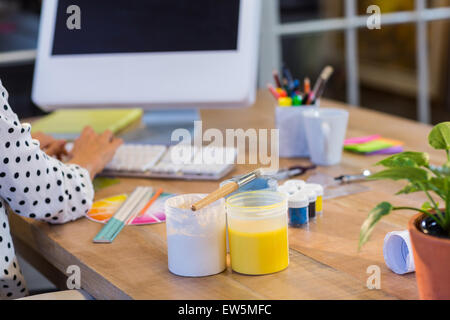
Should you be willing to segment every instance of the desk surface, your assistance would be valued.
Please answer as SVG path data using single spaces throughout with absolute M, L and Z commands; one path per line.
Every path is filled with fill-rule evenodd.
M 97 299 L 417 299 L 418 295 L 414 274 L 399 276 L 388 270 L 384 263 L 382 252 L 383 238 L 388 231 L 406 229 L 408 219 L 412 216 L 412 212 L 400 212 L 387 217 L 377 226 L 370 241 L 361 252 L 356 252 L 360 226 L 371 208 L 383 199 L 401 205 L 419 205 L 426 200 L 420 195 L 393 197 L 394 192 L 401 188 L 401 183 L 387 181 L 365 182 L 371 191 L 326 201 L 324 205 L 324 214 L 306 229 L 289 229 L 290 257 L 290 267 L 283 272 L 264 276 L 246 276 L 234 273 L 230 269 L 218 275 L 204 278 L 183 278 L 171 274 L 167 267 L 165 224 L 125 228 L 112 244 L 93 244 L 92 240 L 102 226 L 84 218 L 66 225 L 54 226 L 15 215 L 11 216 L 13 232 L 17 248 L 33 258 L 45 258 L 40 265 L 53 266 L 64 274 L 70 265 L 78 265 L 81 269 L 81 286 Z M 367 135 L 378 133 L 384 136 L 405 141 L 406 149 L 430 152 L 433 162 L 444 161 L 444 155 L 431 149 L 427 144 L 427 137 L 430 127 L 419 123 L 360 108 L 355 108 L 329 101 L 323 101 L 323 105 L 349 109 L 350 113 L 348 137 Z M 273 101 L 266 92 L 260 92 L 255 106 L 242 110 L 202 110 L 203 128 L 273 128 Z M 123 179 L 121 183 L 102 190 L 96 194 L 96 199 L 131 191 L 138 185 L 162 187 L 168 192 L 176 193 L 209 192 L 218 186 L 216 182 L 191 182 L 183 181 Z M 368 157 L 345 153 L 341 165 L 317 169 L 325 174 L 359 173 L 364 168 L 371 168 L 380 156 Z M 370 290 L 366 288 L 367 268 L 372 265 L 381 267 L 381 290 Z M 282 166 L 308 162 L 304 159 L 280 159 Z M 240 165 L 232 174 L 243 173 L 255 167 Z

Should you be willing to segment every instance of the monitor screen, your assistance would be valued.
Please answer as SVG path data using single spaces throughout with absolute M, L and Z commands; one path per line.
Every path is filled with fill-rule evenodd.
M 240 0 L 195 0 L 191 1 L 183 0 L 94 0 L 59 0 L 52 50 L 52 55 L 111 54 L 118 53 L 141 53 L 207 51 L 230 51 L 238 49 L 238 35 Z M 80 9 L 80 22 L 81 29 L 69 29 L 66 24 L 72 13 L 67 13 L 67 8 L 74 4 L 78 5 Z

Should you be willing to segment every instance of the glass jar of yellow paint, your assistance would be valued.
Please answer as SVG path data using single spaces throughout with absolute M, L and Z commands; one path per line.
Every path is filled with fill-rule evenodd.
M 226 203 L 227 211 L 231 266 L 234 272 L 251 275 L 258 275 L 274 273 L 287 268 L 289 261 L 287 203 L 287 196 L 281 193 L 270 191 L 254 191 L 240 193 L 228 198 Z

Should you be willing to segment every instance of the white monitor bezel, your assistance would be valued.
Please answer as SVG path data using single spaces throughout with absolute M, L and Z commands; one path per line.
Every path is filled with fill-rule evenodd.
M 61 108 L 81 107 L 85 108 L 112 107 L 140 107 L 146 109 L 187 108 L 242 107 L 251 105 L 255 100 L 256 87 L 260 14 L 260 0 L 240 0 L 238 51 L 220 51 L 165 53 L 141 53 L 68 55 L 56 56 L 51 55 L 58 0 L 47 0 L 43 3 L 32 97 L 33 101 L 43 109 L 49 111 Z

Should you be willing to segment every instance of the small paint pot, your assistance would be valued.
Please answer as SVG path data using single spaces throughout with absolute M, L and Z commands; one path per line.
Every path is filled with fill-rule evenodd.
M 319 184 L 306 184 L 304 188 L 306 190 L 313 190 L 316 194 L 317 198 L 316 205 L 316 214 L 322 214 L 323 212 L 323 202 L 324 188 Z
M 290 196 L 294 194 L 303 188 L 306 184 L 303 180 L 299 180 L 297 179 L 295 180 L 288 180 L 282 185 L 278 187 L 278 191 L 281 192 L 282 192 Z
M 289 190 L 293 189 L 298 190 L 302 189 L 306 185 L 305 181 L 298 179 L 293 179 L 291 180 L 287 180 L 283 185 L 289 188 Z
M 312 190 L 302 189 L 299 193 L 306 195 L 308 199 L 309 203 L 308 208 L 308 212 L 309 220 L 314 219 L 316 216 L 316 205 L 317 197 L 316 192 Z
M 301 192 L 298 192 L 288 197 L 288 204 L 289 210 L 288 208 L 289 225 L 292 227 L 299 227 L 308 223 L 309 219 L 308 213 L 309 201 L 307 195 Z

